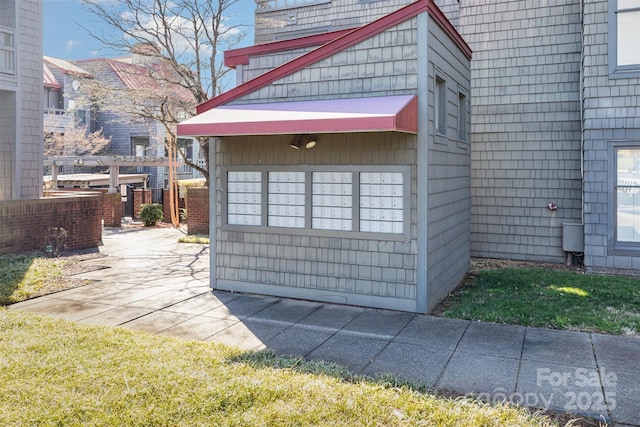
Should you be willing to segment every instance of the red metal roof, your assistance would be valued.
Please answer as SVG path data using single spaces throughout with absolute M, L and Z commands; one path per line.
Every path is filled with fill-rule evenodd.
M 46 87 L 54 89 L 61 89 L 61 85 L 57 80 L 50 70 L 47 66 L 47 65 L 43 63 L 43 77 L 44 87 Z
M 48 64 L 54 67 L 61 69 L 63 73 L 75 75 L 85 77 L 92 77 L 92 74 L 76 65 L 66 60 L 47 56 L 43 56 L 43 62 Z
M 170 88 L 173 95 L 184 101 L 194 101 L 194 97 L 191 91 L 177 83 L 171 83 L 171 81 L 177 81 L 178 77 L 168 67 L 158 63 L 148 66 L 141 66 L 118 60 L 107 59 L 106 61 L 119 78 L 129 89 L 138 90 L 154 90 L 163 91 Z
M 199 114 L 242 97 L 275 81 L 329 57 L 337 52 L 344 50 L 407 20 L 423 12 L 427 11 L 432 18 L 452 39 L 468 58 L 471 58 L 472 51 L 460 35 L 442 12 L 432 0 L 419 0 L 402 8 L 371 23 L 347 33 L 283 65 L 263 74 L 197 106 L 195 111 Z
M 178 124 L 178 134 L 184 136 L 270 135 L 283 134 L 316 133 L 383 132 L 393 131 L 417 134 L 417 97 L 413 95 L 395 96 L 274 103 L 220 106 L 209 110 Z
M 286 40 L 279 41 L 252 46 L 236 49 L 228 50 L 224 52 L 224 62 L 226 67 L 234 68 L 238 65 L 244 64 L 248 64 L 250 56 L 263 55 L 273 53 L 286 51 L 308 47 L 320 46 L 353 31 L 353 28 L 342 30 L 309 36 Z

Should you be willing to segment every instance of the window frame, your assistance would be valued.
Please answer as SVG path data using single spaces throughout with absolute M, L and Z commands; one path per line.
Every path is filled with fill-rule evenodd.
M 3 57 L 2 61 L 0 61 L 0 74 L 3 74 L 11 76 L 15 76 L 17 67 L 16 60 L 16 39 L 15 30 L 16 29 L 0 25 L 0 34 L 4 39 L 4 36 L 9 36 L 11 40 L 11 44 L 0 43 L 0 53 Z
M 150 149 L 151 141 L 149 136 L 130 136 L 131 152 L 131 156 L 138 156 L 137 151 L 138 146 L 144 147 L 145 152 L 144 156 L 148 156 L 148 153 Z M 146 143 L 141 143 L 142 140 L 146 140 Z
M 406 241 L 410 238 L 411 192 L 411 166 L 401 165 L 317 165 L 286 166 L 282 165 L 264 165 L 230 166 L 221 167 L 221 231 L 231 231 L 276 234 L 365 239 L 374 240 Z M 401 233 L 364 232 L 360 231 L 360 176 L 361 172 L 379 172 L 402 173 L 403 179 L 403 229 Z M 313 190 L 312 176 L 313 172 L 348 172 L 352 174 L 352 229 L 347 231 L 312 228 Z M 303 228 L 268 226 L 268 172 L 305 172 L 305 224 Z M 228 172 L 260 172 L 262 176 L 262 191 L 261 206 L 262 216 L 261 225 L 237 225 L 228 223 L 228 191 Z
M 469 98 L 465 90 L 458 88 L 458 132 L 458 140 L 460 143 L 467 144 L 469 143 Z
M 433 104 L 434 108 L 434 132 L 436 136 L 447 137 L 447 131 L 447 89 L 446 80 L 441 77 L 440 74 L 436 74 L 434 78 L 434 100 Z
M 640 242 L 622 241 L 618 240 L 618 187 L 638 188 L 639 198 L 640 196 L 640 183 L 637 185 L 620 185 L 618 182 L 618 150 L 636 150 L 640 151 L 640 140 L 636 141 L 610 141 L 608 157 L 609 174 L 608 193 L 607 201 L 610 207 L 608 211 L 609 216 L 608 227 L 608 255 L 627 255 L 636 256 L 640 255 Z M 638 179 L 640 182 L 640 175 Z
M 608 7 L 608 51 L 609 79 L 625 78 L 635 78 L 640 77 L 640 60 L 638 64 L 624 65 L 618 65 L 618 17 L 620 13 L 640 11 L 640 6 L 621 10 L 618 9 L 618 0 L 609 0 Z

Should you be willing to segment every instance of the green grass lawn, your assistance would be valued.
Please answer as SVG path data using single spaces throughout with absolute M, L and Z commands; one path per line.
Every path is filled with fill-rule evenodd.
M 21 301 L 40 294 L 53 292 L 64 287 L 64 268 L 72 261 L 65 258 L 47 258 L 42 253 L 33 252 L 14 255 L 0 255 L 0 304 L 7 304 Z
M 178 239 L 179 243 L 190 243 L 205 244 L 209 244 L 210 240 L 209 236 L 203 235 L 187 235 L 180 238 Z
M 472 285 L 464 287 L 457 291 L 447 300 L 442 314 L 447 317 L 539 327 L 599 332 L 622 335 L 637 335 L 640 331 L 640 279 L 624 277 L 585 274 L 575 272 L 535 268 L 503 268 L 480 271 Z
M 83 325 L 34 314 L 0 309 L 0 426 L 42 425 L 47 426 L 278 426 L 305 425 L 343 426 L 364 425 L 510 426 L 540 426 L 555 425 L 552 421 L 518 408 L 483 404 L 464 399 L 452 399 L 421 393 L 402 387 L 389 387 L 378 383 L 341 375 L 342 369 L 331 365 L 277 357 L 272 355 L 250 354 L 212 343 L 195 342 L 108 327 Z

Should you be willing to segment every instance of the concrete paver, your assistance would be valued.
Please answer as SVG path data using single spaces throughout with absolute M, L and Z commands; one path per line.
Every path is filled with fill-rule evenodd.
M 386 310 L 371 309 L 367 309 L 342 329 L 349 331 L 360 332 L 370 334 L 372 333 L 376 335 L 393 337 L 399 333 L 415 315 L 411 314 Z
M 618 337 L 599 334 L 592 334 L 592 340 L 597 356 L 598 365 L 601 369 L 612 370 L 619 370 L 633 372 L 640 372 L 640 339 L 632 339 L 622 340 Z
M 448 349 L 421 344 L 414 344 L 395 341 L 391 341 L 375 358 L 364 370 L 362 374 L 373 376 L 383 373 L 393 375 L 401 379 L 424 384 L 429 387 L 434 387 L 438 378 L 439 378 L 453 353 L 453 349 Z
M 124 324 L 138 318 L 156 311 L 152 309 L 139 308 L 123 306 L 113 306 L 110 310 L 102 312 L 96 315 L 82 319 L 83 323 L 98 324 L 112 326 L 116 326 Z
M 515 391 L 518 372 L 519 360 L 515 359 L 460 352 L 455 352 L 452 356 L 436 384 L 436 388 L 451 390 L 461 393 L 485 393 L 490 400 L 500 393 L 508 395 Z
M 591 342 L 590 334 L 570 331 L 533 328 L 527 328 L 523 349 L 522 359 L 579 367 L 596 368 L 596 363 Z
M 271 349 L 278 353 L 337 363 L 355 372 L 373 376 L 391 374 L 403 379 L 461 393 L 476 393 L 488 400 L 499 400 L 599 417 L 620 426 L 640 427 L 640 339 L 585 333 L 483 323 L 388 311 L 210 290 L 208 286 L 208 248 L 203 245 L 177 244 L 181 232 L 173 229 L 148 228 L 131 230 L 105 229 L 101 251 L 106 256 L 91 262 L 108 268 L 80 275 L 97 281 L 89 285 L 12 305 L 10 309 L 37 312 L 88 323 L 118 326 L 185 338 L 235 346 L 248 351 Z
M 484 355 L 519 359 L 522 353 L 525 331 L 524 327 L 512 325 L 504 325 L 480 322 L 471 322 L 466 332 L 460 342 L 457 348 L 458 351 Z
M 522 360 L 518 380 L 518 385 L 516 391 L 518 398 L 528 403 L 536 403 L 536 406 L 547 406 L 552 409 L 566 412 L 579 413 L 598 418 L 608 418 L 608 413 L 601 384 L 598 378 L 598 370 L 589 368 L 526 360 Z
M 154 311 L 144 316 L 135 319 L 123 324 L 123 326 L 132 329 L 139 330 L 151 333 L 158 333 L 182 323 L 194 317 L 195 316 L 183 314 L 158 311 Z
M 356 373 L 361 373 L 374 359 L 387 344 L 386 340 L 368 338 L 347 333 L 337 333 L 330 338 L 308 355 L 308 358 L 312 360 L 319 360 L 331 362 L 344 366 Z
M 398 334 L 395 338 L 395 341 L 418 344 L 427 344 L 431 346 L 452 349 L 456 348 L 470 323 L 468 320 L 451 319 L 428 316 L 415 316 Z

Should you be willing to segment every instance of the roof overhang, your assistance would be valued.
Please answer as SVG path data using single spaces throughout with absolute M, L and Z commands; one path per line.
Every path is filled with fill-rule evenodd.
M 177 125 L 178 136 L 220 136 L 267 135 L 313 133 L 395 132 L 417 134 L 417 97 L 413 95 L 322 100 L 240 105 L 225 105 L 216 107 L 195 116 Z

